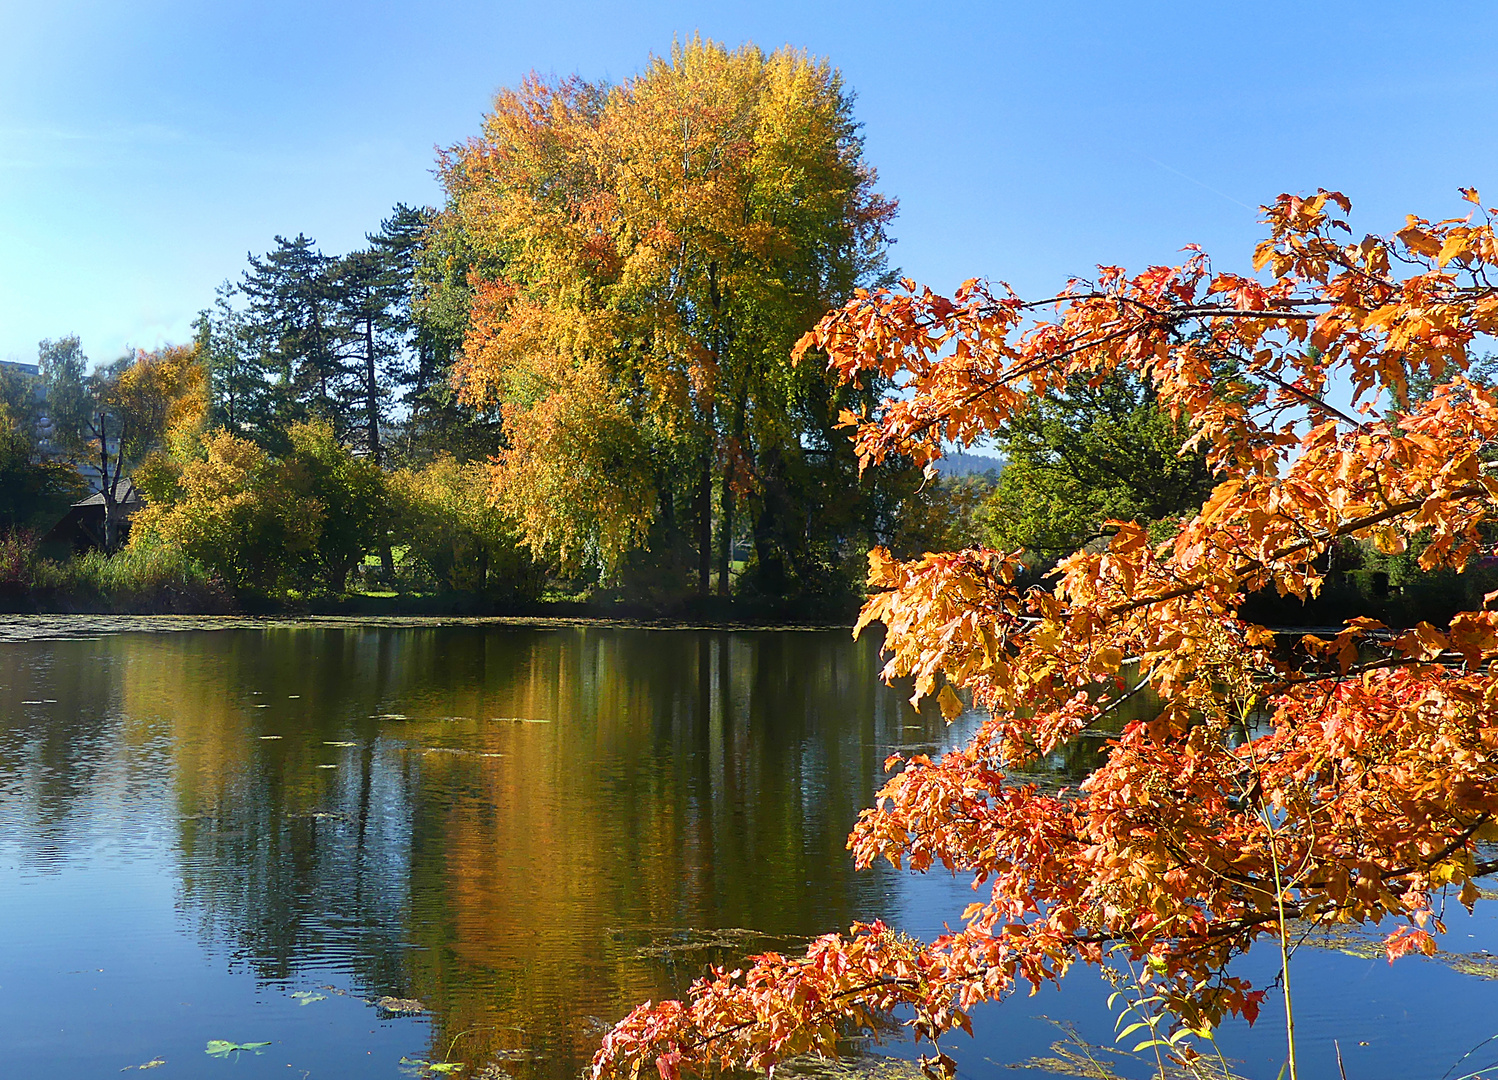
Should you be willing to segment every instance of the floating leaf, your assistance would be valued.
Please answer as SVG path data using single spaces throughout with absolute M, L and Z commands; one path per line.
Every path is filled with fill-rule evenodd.
M 416 999 L 383 996 L 374 1003 L 381 1009 L 386 1012 L 398 1014 L 418 1014 L 426 1011 L 426 1006 L 420 1001 Z
M 400 1062 L 404 1071 L 411 1075 L 418 1076 L 426 1076 L 438 1074 L 451 1074 L 462 1070 L 465 1066 L 460 1062 L 445 1062 L 435 1063 L 420 1059 L 413 1059 L 402 1055 Z
M 151 1069 L 161 1066 L 167 1063 L 165 1059 L 153 1058 L 153 1059 L 137 1066 L 127 1066 L 121 1069 L 120 1072 Z
M 208 1040 L 205 1052 L 211 1056 L 227 1058 L 232 1055 L 236 1057 L 240 1051 L 248 1051 L 258 1055 L 263 1052 L 263 1048 L 273 1045 L 270 1041 L 258 1042 L 240 1043 L 224 1040 Z
M 298 1000 L 298 1004 L 302 1006 L 327 999 L 327 995 L 308 991 L 300 991 L 291 993 L 291 997 Z

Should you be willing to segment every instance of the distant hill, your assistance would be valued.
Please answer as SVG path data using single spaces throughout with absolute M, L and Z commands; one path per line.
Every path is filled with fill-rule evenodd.
M 938 471 L 942 477 L 958 478 L 977 475 L 990 474 L 995 478 L 1001 473 L 1006 463 L 1003 459 L 989 455 L 971 454 L 958 451 L 949 451 L 936 461 Z

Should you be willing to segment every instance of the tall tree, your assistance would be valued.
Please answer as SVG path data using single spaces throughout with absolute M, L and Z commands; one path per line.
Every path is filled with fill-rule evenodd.
M 1159 408 L 1152 388 L 1136 378 L 1117 374 L 1098 380 L 1078 376 L 1058 391 L 1039 395 L 1001 428 L 995 441 L 1008 463 L 981 511 L 991 546 L 1003 550 L 1023 548 L 1048 564 L 1110 531 L 1109 520 L 1134 520 L 1167 531 L 1179 517 L 1198 511 L 1215 485 L 1202 448 L 1183 449 L 1188 432 Z
M 264 257 L 249 256 L 249 265 L 238 288 L 248 303 L 246 324 L 251 345 L 271 389 L 271 411 L 284 449 L 284 432 L 291 424 L 315 418 L 332 423 L 342 437 L 349 424 L 342 401 L 346 372 L 339 350 L 338 323 L 331 279 L 335 260 L 318 250 L 314 241 L 300 233 L 293 241 L 277 235 L 272 249 Z
M 813 364 L 794 368 L 788 358 L 793 341 L 828 307 L 879 275 L 893 204 L 875 193 L 841 77 L 827 64 L 786 48 L 767 55 L 751 45 L 733 51 L 694 39 L 619 87 L 533 78 L 498 95 L 481 137 L 450 151 L 442 160 L 451 220 L 495 269 L 477 276 L 470 323 L 456 375 L 465 401 L 503 403 L 507 443 L 494 469 L 495 493 L 515 509 L 528 543 L 611 568 L 625 552 L 648 542 L 653 524 L 690 524 L 696 535 L 698 588 L 707 592 L 713 569 L 714 492 L 718 497 L 720 587 L 724 588 L 741 493 L 754 493 L 756 539 L 794 533 L 793 510 L 781 489 L 809 431 L 820 433 L 849 401 Z
M 233 304 L 239 290 L 227 280 L 216 290 L 213 308 L 201 310 L 194 324 L 195 343 L 208 376 L 211 422 L 240 436 L 264 431 L 275 424 L 275 386 L 266 376 L 266 367 L 256 350 L 257 328 L 252 326 L 246 311 Z
M 463 400 L 454 385 L 453 374 L 470 326 L 470 310 L 474 294 L 471 278 L 494 278 L 502 268 L 500 261 L 477 250 L 456 214 L 420 211 L 422 222 L 414 269 L 411 302 L 414 362 L 408 370 L 404 451 L 411 460 L 431 461 L 449 453 L 464 461 L 486 459 L 500 450 L 502 422 L 499 403 L 491 398 Z

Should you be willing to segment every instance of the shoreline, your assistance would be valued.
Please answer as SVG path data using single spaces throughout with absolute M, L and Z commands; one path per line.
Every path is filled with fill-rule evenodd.
M 292 613 L 263 615 L 227 614 L 81 613 L 0 613 L 0 644 L 99 636 L 131 632 L 164 633 L 250 629 L 420 629 L 454 627 L 491 627 L 552 630 L 584 628 L 709 632 L 751 631 L 774 632 L 852 632 L 852 622 L 774 621 L 706 621 L 659 618 L 654 619 L 572 615 L 397 615 Z

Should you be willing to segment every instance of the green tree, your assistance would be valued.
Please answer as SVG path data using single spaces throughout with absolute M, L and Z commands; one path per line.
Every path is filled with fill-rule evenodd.
M 375 243 L 384 243 L 387 236 L 413 254 L 410 302 L 414 356 L 406 372 L 407 414 L 402 451 L 411 462 L 428 461 L 446 452 L 463 461 L 487 459 L 501 449 L 501 415 L 499 402 L 463 400 L 458 393 L 452 377 L 470 324 L 469 314 L 474 293 L 469 274 L 491 278 L 499 274 L 502 263 L 475 249 L 462 222 L 453 213 L 397 207 L 397 214 L 383 225 Z
M 209 419 L 212 424 L 240 435 L 253 437 L 275 426 L 277 387 L 266 376 L 266 370 L 255 350 L 255 331 L 246 312 L 235 306 L 234 299 L 241 294 L 232 282 L 226 281 L 216 290 L 214 306 L 201 310 L 194 324 L 195 342 L 208 375 L 210 400 Z
M 1201 450 L 1183 450 L 1187 432 L 1160 410 L 1150 389 L 1135 377 L 1117 374 L 1094 382 L 1074 377 L 1063 392 L 1041 396 L 1005 424 L 995 441 L 1008 463 L 977 516 L 991 546 L 1004 550 L 1023 549 L 1047 563 L 1104 535 L 1108 520 L 1138 521 L 1150 525 L 1174 524 L 1178 517 L 1196 512 L 1210 493 L 1215 482 Z
M 338 348 L 338 326 L 330 280 L 334 260 L 317 249 L 314 241 L 300 233 L 292 241 L 276 235 L 273 248 L 261 258 L 252 255 L 237 291 L 247 300 L 246 325 L 249 341 L 270 393 L 267 426 L 257 433 L 257 440 L 279 452 L 285 449 L 285 433 L 292 424 L 312 419 L 330 422 L 342 436 L 350 425 L 340 402 L 344 371 Z
M 64 512 L 68 504 L 82 494 L 85 489 L 81 476 L 67 464 L 44 457 L 37 428 L 42 415 L 39 379 L 6 365 L 0 365 L 0 531 L 41 531 Z

